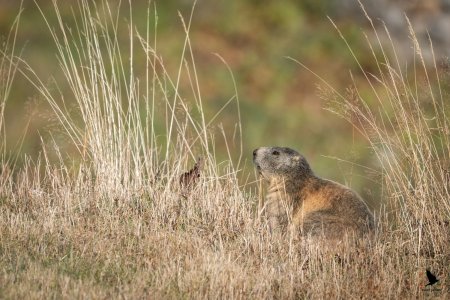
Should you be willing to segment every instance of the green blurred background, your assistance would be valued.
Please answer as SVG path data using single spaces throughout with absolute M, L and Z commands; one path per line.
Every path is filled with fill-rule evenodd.
M 317 85 L 323 84 L 309 72 L 286 57 L 296 58 L 321 76 L 339 91 L 344 91 L 351 83 L 350 71 L 354 77 L 360 92 L 370 95 L 368 85 L 350 52 L 326 16 L 331 16 L 343 33 L 366 72 L 377 69 L 363 33 L 368 32 L 370 40 L 370 27 L 356 1 L 295 0 L 277 1 L 198 0 L 196 5 L 190 33 L 206 118 L 211 119 L 234 94 L 233 83 L 226 67 L 215 54 L 220 55 L 230 67 L 235 77 L 239 96 L 243 130 L 245 170 L 251 170 L 251 153 L 254 148 L 265 145 L 282 145 L 297 149 L 307 157 L 313 168 L 319 175 L 350 185 L 373 203 L 379 195 L 379 178 L 356 164 L 377 169 L 377 162 L 366 141 L 344 120 L 325 109 L 328 104 L 319 96 Z M 23 163 L 23 153 L 35 159 L 42 148 L 42 141 L 47 142 L 61 130 L 49 106 L 20 73 L 16 78 L 6 109 L 6 147 L 10 156 L 20 153 L 18 163 Z M 42 16 L 33 1 L 24 1 L 16 45 L 20 55 L 50 87 L 57 81 L 62 92 L 70 94 L 68 86 L 64 83 L 56 57 L 56 48 Z M 409 49 L 407 29 L 402 14 L 407 12 L 419 28 L 433 26 L 425 22 L 444 20 L 432 33 L 436 33 L 435 45 L 438 55 L 446 55 L 439 48 L 446 49 L 445 19 L 448 15 L 447 1 L 426 1 L 426 5 L 409 1 L 384 1 L 378 5 L 367 3 L 367 10 L 375 18 L 384 18 L 392 30 L 394 41 L 400 49 Z M 155 1 L 158 16 L 157 37 L 158 50 L 164 54 L 164 63 L 172 75 L 177 73 L 185 35 L 178 13 L 188 18 L 194 1 L 185 0 Z M 225 160 L 226 150 L 219 128 L 222 124 L 228 136 L 232 137 L 238 120 L 236 106 L 231 103 L 214 122 L 211 130 L 216 132 L 218 157 Z M 5 39 L 19 10 L 20 0 L 0 0 L 0 36 Z M 145 35 L 148 1 L 132 1 L 133 24 Z M 119 39 L 123 39 L 125 58 L 127 54 L 129 12 L 128 1 L 122 1 L 121 7 Z M 58 1 L 61 12 L 68 27 L 74 24 L 75 1 Z M 39 0 L 39 5 L 51 24 L 56 24 L 53 6 L 49 0 Z M 238 156 L 239 146 L 236 138 L 230 148 Z M 145 72 L 145 63 L 140 69 L 138 63 L 135 72 Z M 109 1 L 112 8 L 117 7 L 117 1 Z M 64 144 L 64 137 L 58 137 L 60 142 Z M 408 55 L 402 55 L 402 59 L 408 60 Z M 25 143 L 20 145 L 22 136 Z

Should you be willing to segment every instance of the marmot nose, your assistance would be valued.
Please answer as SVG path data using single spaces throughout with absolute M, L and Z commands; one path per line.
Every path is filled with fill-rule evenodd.
M 253 152 L 253 158 L 255 158 L 257 154 L 258 149 L 255 149 Z

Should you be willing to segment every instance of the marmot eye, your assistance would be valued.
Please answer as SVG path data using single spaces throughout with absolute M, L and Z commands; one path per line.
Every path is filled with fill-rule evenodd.
M 272 155 L 278 156 L 279 154 L 280 156 L 280 152 L 276 150 L 275 149 L 272 153 Z

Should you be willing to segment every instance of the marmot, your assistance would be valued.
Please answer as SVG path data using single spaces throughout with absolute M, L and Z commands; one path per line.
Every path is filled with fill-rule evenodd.
M 276 231 L 287 228 L 288 223 L 290 232 L 300 231 L 302 237 L 323 237 L 328 240 L 338 240 L 344 237 L 345 233 L 351 231 L 360 236 L 374 229 L 374 218 L 368 207 L 357 193 L 338 183 L 317 177 L 313 172 L 305 158 L 295 150 L 283 147 L 262 147 L 253 151 L 253 160 L 259 173 L 269 184 L 267 192 L 265 207 L 272 230 Z

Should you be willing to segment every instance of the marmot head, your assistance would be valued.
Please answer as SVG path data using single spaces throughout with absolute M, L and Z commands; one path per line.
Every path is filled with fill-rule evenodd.
M 270 181 L 275 180 L 283 180 L 287 181 L 291 179 L 296 179 L 304 177 L 312 176 L 312 171 L 308 163 L 304 157 L 296 151 L 292 149 L 284 147 L 261 147 L 253 151 L 253 161 L 258 171 L 265 179 Z

